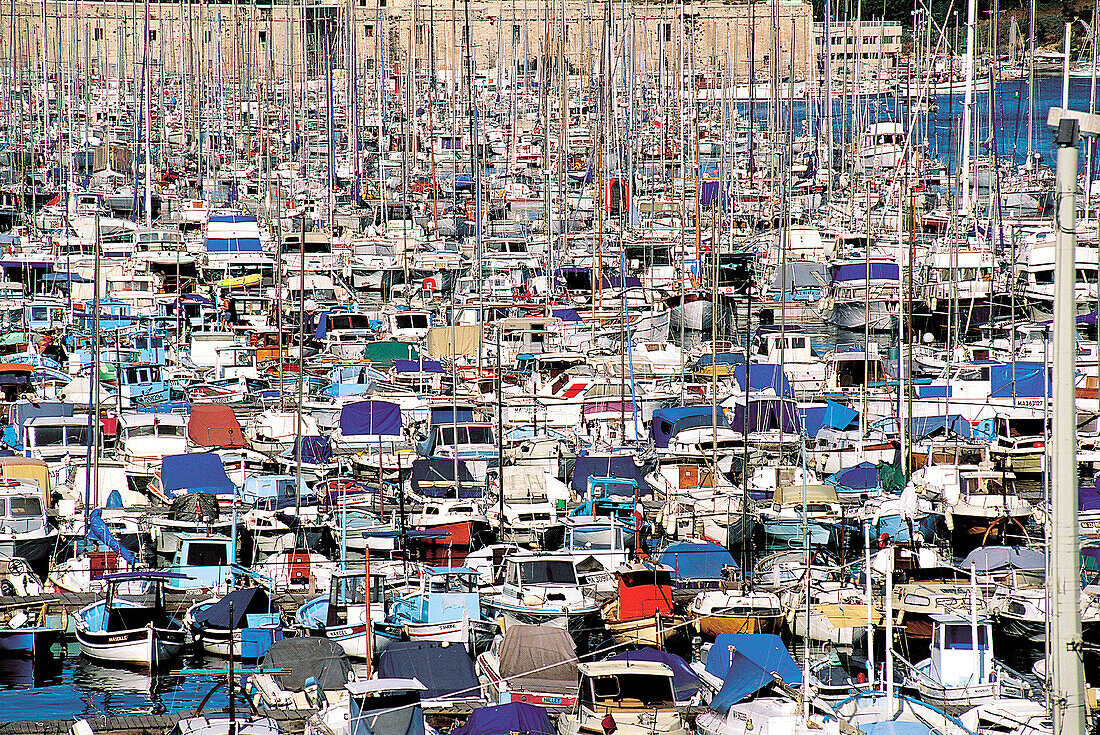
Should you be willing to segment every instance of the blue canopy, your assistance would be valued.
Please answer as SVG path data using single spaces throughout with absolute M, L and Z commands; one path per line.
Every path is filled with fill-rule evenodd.
M 802 684 L 802 673 L 779 636 L 772 634 L 719 634 L 707 655 L 706 670 L 723 679 L 725 684 L 711 702 L 710 708 L 721 715 L 727 714 L 731 706 L 746 699 L 774 681 L 773 672 L 783 681 L 790 685 Z
M 684 701 L 690 699 L 700 689 L 700 682 L 698 677 L 683 658 L 673 653 L 666 652 L 650 647 L 645 647 L 638 650 L 622 652 L 608 658 L 609 661 L 635 661 L 658 662 L 667 665 L 673 672 L 672 682 L 675 696 L 678 701 Z
M 524 733 L 528 735 L 555 735 L 556 731 L 549 719 L 547 712 L 544 708 L 522 702 L 513 702 L 506 704 L 479 708 L 474 710 L 467 721 L 461 726 L 451 730 L 451 735 L 509 735 L 513 733 Z
M 443 374 L 445 371 L 440 361 L 427 359 L 423 360 L 410 360 L 398 359 L 394 361 L 394 371 L 398 373 L 415 373 L 419 372 L 428 373 L 436 373 Z
M 1006 571 L 1012 569 L 1043 571 L 1046 566 L 1046 557 L 1042 551 L 1026 547 L 1006 546 L 978 547 L 969 553 L 960 566 L 963 570 L 969 570 L 972 564 L 976 572 L 983 573 Z
M 877 467 L 872 463 L 865 461 L 854 466 L 843 469 L 826 478 L 824 482 L 836 487 L 838 492 L 862 492 L 875 490 L 881 488 L 881 484 Z
M 786 433 L 799 433 L 801 429 L 801 419 L 794 401 L 787 399 L 769 397 L 749 399 L 747 428 L 745 420 L 745 404 L 737 403 L 734 407 L 734 416 L 729 426 L 738 433 L 780 431 Z
M 561 319 L 565 322 L 579 322 L 583 321 L 578 312 L 575 309 L 570 308 L 566 309 L 556 309 L 552 311 L 553 317 Z
M 213 494 L 233 494 L 235 487 L 226 474 L 221 457 L 214 453 L 204 452 L 165 456 L 162 460 L 160 480 L 162 487 L 168 496 L 201 492 Z
M 430 417 L 429 422 L 431 426 L 459 423 L 472 422 L 474 419 L 472 408 L 460 406 L 457 407 L 440 405 L 441 406 L 433 406 L 430 410 Z
M 587 489 L 587 482 L 589 477 L 611 477 L 636 481 L 639 496 L 649 496 L 653 491 L 645 480 L 643 470 L 635 463 L 633 455 L 611 455 L 593 456 L 589 455 L 576 457 L 571 483 L 571 487 L 578 496 L 583 496 Z
M 969 438 L 973 436 L 973 430 L 969 422 L 964 416 L 957 414 L 947 415 L 916 416 L 910 417 L 910 434 L 912 441 L 918 442 L 939 436 L 953 436 L 961 438 Z M 891 436 L 897 436 L 901 427 L 896 416 L 875 422 L 871 427 Z
M 762 363 L 738 364 L 734 369 L 734 377 L 742 391 L 762 391 L 770 388 L 779 396 L 793 397 L 793 392 L 781 366 L 776 364 Z M 746 389 L 746 372 L 748 376 L 748 386 Z
M 113 534 L 102 519 L 102 509 L 96 508 L 89 515 L 88 537 L 103 544 L 116 552 L 131 566 L 135 566 L 137 562 L 135 555 L 128 549 L 124 547 L 118 539 Z
M 332 460 L 332 449 L 328 438 L 323 436 L 308 435 L 299 437 L 296 444 L 300 444 L 301 462 L 308 464 L 324 464 Z M 297 445 L 293 445 L 279 455 L 285 458 L 296 458 L 298 450 Z
M 728 566 L 736 568 L 738 565 L 728 550 L 720 545 L 711 543 L 679 542 L 669 546 L 659 556 L 658 561 L 673 568 L 673 579 L 678 582 L 694 582 L 719 580 L 723 579 L 723 567 Z
M 830 277 L 833 282 L 848 281 L 861 281 L 870 280 L 885 280 L 896 281 L 900 279 L 900 266 L 895 262 L 872 261 L 868 263 L 847 262 L 835 265 L 830 268 L 831 272 Z
M 462 645 L 447 645 L 437 642 L 392 641 L 381 655 L 379 663 L 379 678 L 417 678 L 425 687 L 423 699 L 477 699 L 480 693 L 479 683 L 472 660 Z
M 400 436 L 402 425 L 400 408 L 397 404 L 381 401 L 368 400 L 344 405 L 341 410 L 340 419 L 340 431 L 344 436 L 373 435 Z
M 1015 362 L 1016 363 L 995 364 L 990 367 L 990 398 L 1010 398 L 1014 397 L 1033 398 L 1040 398 L 1051 395 L 1051 390 L 1048 382 L 1043 380 L 1046 373 L 1045 365 L 1041 363 Z
M 696 406 L 661 408 L 654 411 L 651 426 L 651 436 L 657 448 L 667 448 L 671 438 L 681 431 L 692 428 L 716 425 L 721 428 L 729 428 L 729 424 L 721 407 L 717 407 L 716 412 L 711 406 Z

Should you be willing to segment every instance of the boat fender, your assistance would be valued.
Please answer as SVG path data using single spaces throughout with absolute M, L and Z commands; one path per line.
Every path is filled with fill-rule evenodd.
M 422 290 L 426 291 L 433 292 L 438 288 L 436 280 L 433 278 L 425 278 L 422 282 Z

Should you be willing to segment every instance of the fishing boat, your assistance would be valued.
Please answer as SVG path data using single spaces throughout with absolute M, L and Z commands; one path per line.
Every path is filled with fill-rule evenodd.
M 115 574 L 105 578 L 108 583 L 105 599 L 87 605 L 76 613 L 73 620 L 81 654 L 90 659 L 115 664 L 124 664 L 153 669 L 163 666 L 176 658 L 184 645 L 186 630 L 167 611 L 165 605 L 165 588 L 170 581 L 183 578 L 179 573 L 139 571 Z M 118 597 L 119 586 L 137 580 L 151 582 L 152 600 L 147 603 Z
M 668 641 L 683 636 L 686 629 L 686 617 L 673 614 L 672 568 L 654 561 L 638 561 L 615 570 L 618 581 L 618 595 L 601 609 L 605 624 L 612 638 L 619 643 L 630 643 L 655 646 L 663 649 Z

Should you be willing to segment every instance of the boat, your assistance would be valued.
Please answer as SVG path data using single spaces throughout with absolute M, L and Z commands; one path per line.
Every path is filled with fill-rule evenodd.
M 499 704 L 524 703 L 556 711 L 565 711 L 576 707 L 578 702 L 578 678 L 576 645 L 571 635 L 564 629 L 548 625 L 532 625 L 514 623 L 484 652 L 477 657 L 477 671 L 486 680 L 487 700 Z
M 273 643 L 284 636 L 279 613 L 272 610 L 272 603 L 262 587 L 247 587 L 231 591 L 222 596 L 197 603 L 188 609 L 184 616 L 184 620 L 193 640 L 209 653 L 226 657 L 232 653 L 235 659 L 252 660 L 262 658 Z
M 561 716 L 558 722 L 558 735 L 579 735 L 583 733 L 611 730 L 627 735 L 643 735 L 647 733 L 658 732 L 674 735 L 687 735 L 689 729 L 677 707 L 672 682 L 673 670 L 664 663 L 644 661 L 601 661 L 580 664 L 580 700 L 576 709 Z
M 636 561 L 615 571 L 618 582 L 618 595 L 603 607 L 601 611 L 608 632 L 616 642 L 655 646 L 664 650 L 667 643 L 685 635 L 687 617 L 673 614 L 672 568 L 654 561 Z
M 183 575 L 167 572 L 137 571 L 120 573 L 106 577 L 107 587 L 105 599 L 87 605 L 76 613 L 73 619 L 76 637 L 82 655 L 92 660 L 115 664 L 123 664 L 152 669 L 160 668 L 174 660 L 179 654 L 185 642 L 186 630 L 167 611 L 165 605 L 165 588 L 170 581 L 180 579 Z M 150 582 L 152 589 L 152 602 L 145 603 L 118 596 L 119 586 L 134 581 Z

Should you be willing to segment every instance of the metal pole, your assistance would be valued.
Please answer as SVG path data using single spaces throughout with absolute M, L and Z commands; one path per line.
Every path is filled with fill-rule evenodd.
M 1079 600 L 1079 579 L 1075 415 L 1075 229 L 1075 201 L 1078 165 L 1078 122 L 1062 119 L 1057 130 L 1057 229 L 1055 271 L 1053 388 L 1052 507 L 1052 522 L 1049 527 L 1049 553 L 1052 631 L 1051 657 L 1048 670 L 1052 672 L 1052 715 L 1056 735 L 1085 732 L 1084 687 Z

